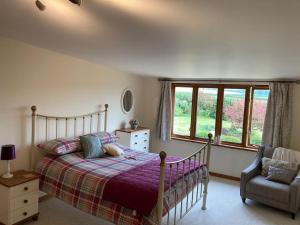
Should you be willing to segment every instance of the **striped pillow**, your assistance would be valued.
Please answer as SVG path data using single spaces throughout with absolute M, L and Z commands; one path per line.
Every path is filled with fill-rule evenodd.
M 56 139 L 39 144 L 38 147 L 42 152 L 53 155 L 62 155 L 74 152 L 81 151 L 82 149 L 81 142 L 80 144 L 80 139 L 77 137 L 72 137 L 70 138 L 64 138 Z
M 107 144 L 113 143 L 117 142 L 119 138 L 115 135 L 113 133 L 105 132 L 100 132 L 96 133 L 90 134 L 91 136 L 95 136 L 99 137 L 102 144 L 102 145 Z

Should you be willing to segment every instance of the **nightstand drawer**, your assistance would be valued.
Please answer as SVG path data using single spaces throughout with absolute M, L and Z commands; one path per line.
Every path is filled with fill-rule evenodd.
M 33 204 L 38 203 L 39 192 L 36 191 L 26 195 L 20 196 L 10 200 L 10 209 L 11 211 L 24 207 L 26 207 Z
M 39 182 L 37 178 L 36 180 L 35 180 L 21 184 L 17 186 L 11 188 L 10 193 L 10 197 L 13 198 L 29 193 L 36 191 L 37 193 L 39 186 Z
M 22 208 L 14 211 L 10 214 L 10 218 L 12 222 L 12 224 L 16 223 L 34 215 L 38 213 L 38 204 L 36 203 L 37 204 L 33 204 L 27 207 Z

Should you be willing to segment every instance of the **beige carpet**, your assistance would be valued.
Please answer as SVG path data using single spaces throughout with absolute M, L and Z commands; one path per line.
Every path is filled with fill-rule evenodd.
M 209 187 L 208 208 L 206 211 L 202 211 L 199 204 L 192 210 L 189 213 L 179 224 L 188 225 L 274 225 L 300 225 L 300 213 L 298 213 L 296 220 L 290 219 L 290 214 L 247 200 L 247 205 L 243 204 L 239 196 L 239 185 L 237 182 L 233 182 L 217 178 L 212 178 Z M 57 199 L 51 198 L 40 203 L 40 217 L 38 221 L 30 223 L 33 225 L 111 225 L 111 224 L 102 220 L 86 214 L 65 204 Z

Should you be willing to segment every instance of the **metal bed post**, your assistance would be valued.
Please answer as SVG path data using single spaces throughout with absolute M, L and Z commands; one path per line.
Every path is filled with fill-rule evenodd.
M 164 188 L 165 170 L 165 164 L 166 154 L 163 150 L 159 155 L 160 155 L 160 161 L 161 159 L 160 166 L 160 180 L 159 184 L 158 201 L 158 208 L 157 206 L 158 213 L 157 211 L 158 217 L 158 224 L 161 225 L 162 221 L 163 213 L 163 206 L 164 192 Z
M 207 170 L 206 171 L 204 183 L 203 200 L 202 210 L 206 210 L 207 209 L 206 204 L 208 191 L 206 190 L 208 190 L 209 174 L 210 157 L 211 147 L 212 138 L 212 134 L 210 134 L 212 133 L 208 134 L 208 139 L 209 137 L 207 148 L 206 162 L 206 166 Z
M 35 141 L 36 125 L 36 118 L 37 120 L 36 113 L 37 108 L 36 106 L 32 106 L 31 108 L 32 112 L 32 129 L 31 142 L 30 159 L 30 169 L 33 170 L 34 168 L 33 161 L 34 163 L 34 155 L 33 153 L 35 145 Z
M 104 131 L 107 131 L 107 116 L 108 108 L 108 104 L 105 104 L 105 112 L 104 125 Z

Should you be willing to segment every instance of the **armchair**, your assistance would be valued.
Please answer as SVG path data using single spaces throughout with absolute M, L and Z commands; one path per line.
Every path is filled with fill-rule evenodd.
M 291 213 L 292 219 L 295 219 L 296 214 L 299 209 L 300 203 L 300 179 L 294 179 L 292 183 L 289 185 L 266 180 L 265 177 L 260 175 L 262 166 L 262 158 L 265 157 L 272 158 L 273 153 L 275 149 L 270 147 L 264 146 L 260 146 L 255 159 L 247 168 L 243 170 L 241 174 L 240 191 L 240 195 L 244 204 L 247 198 L 251 199 L 262 203 Z

